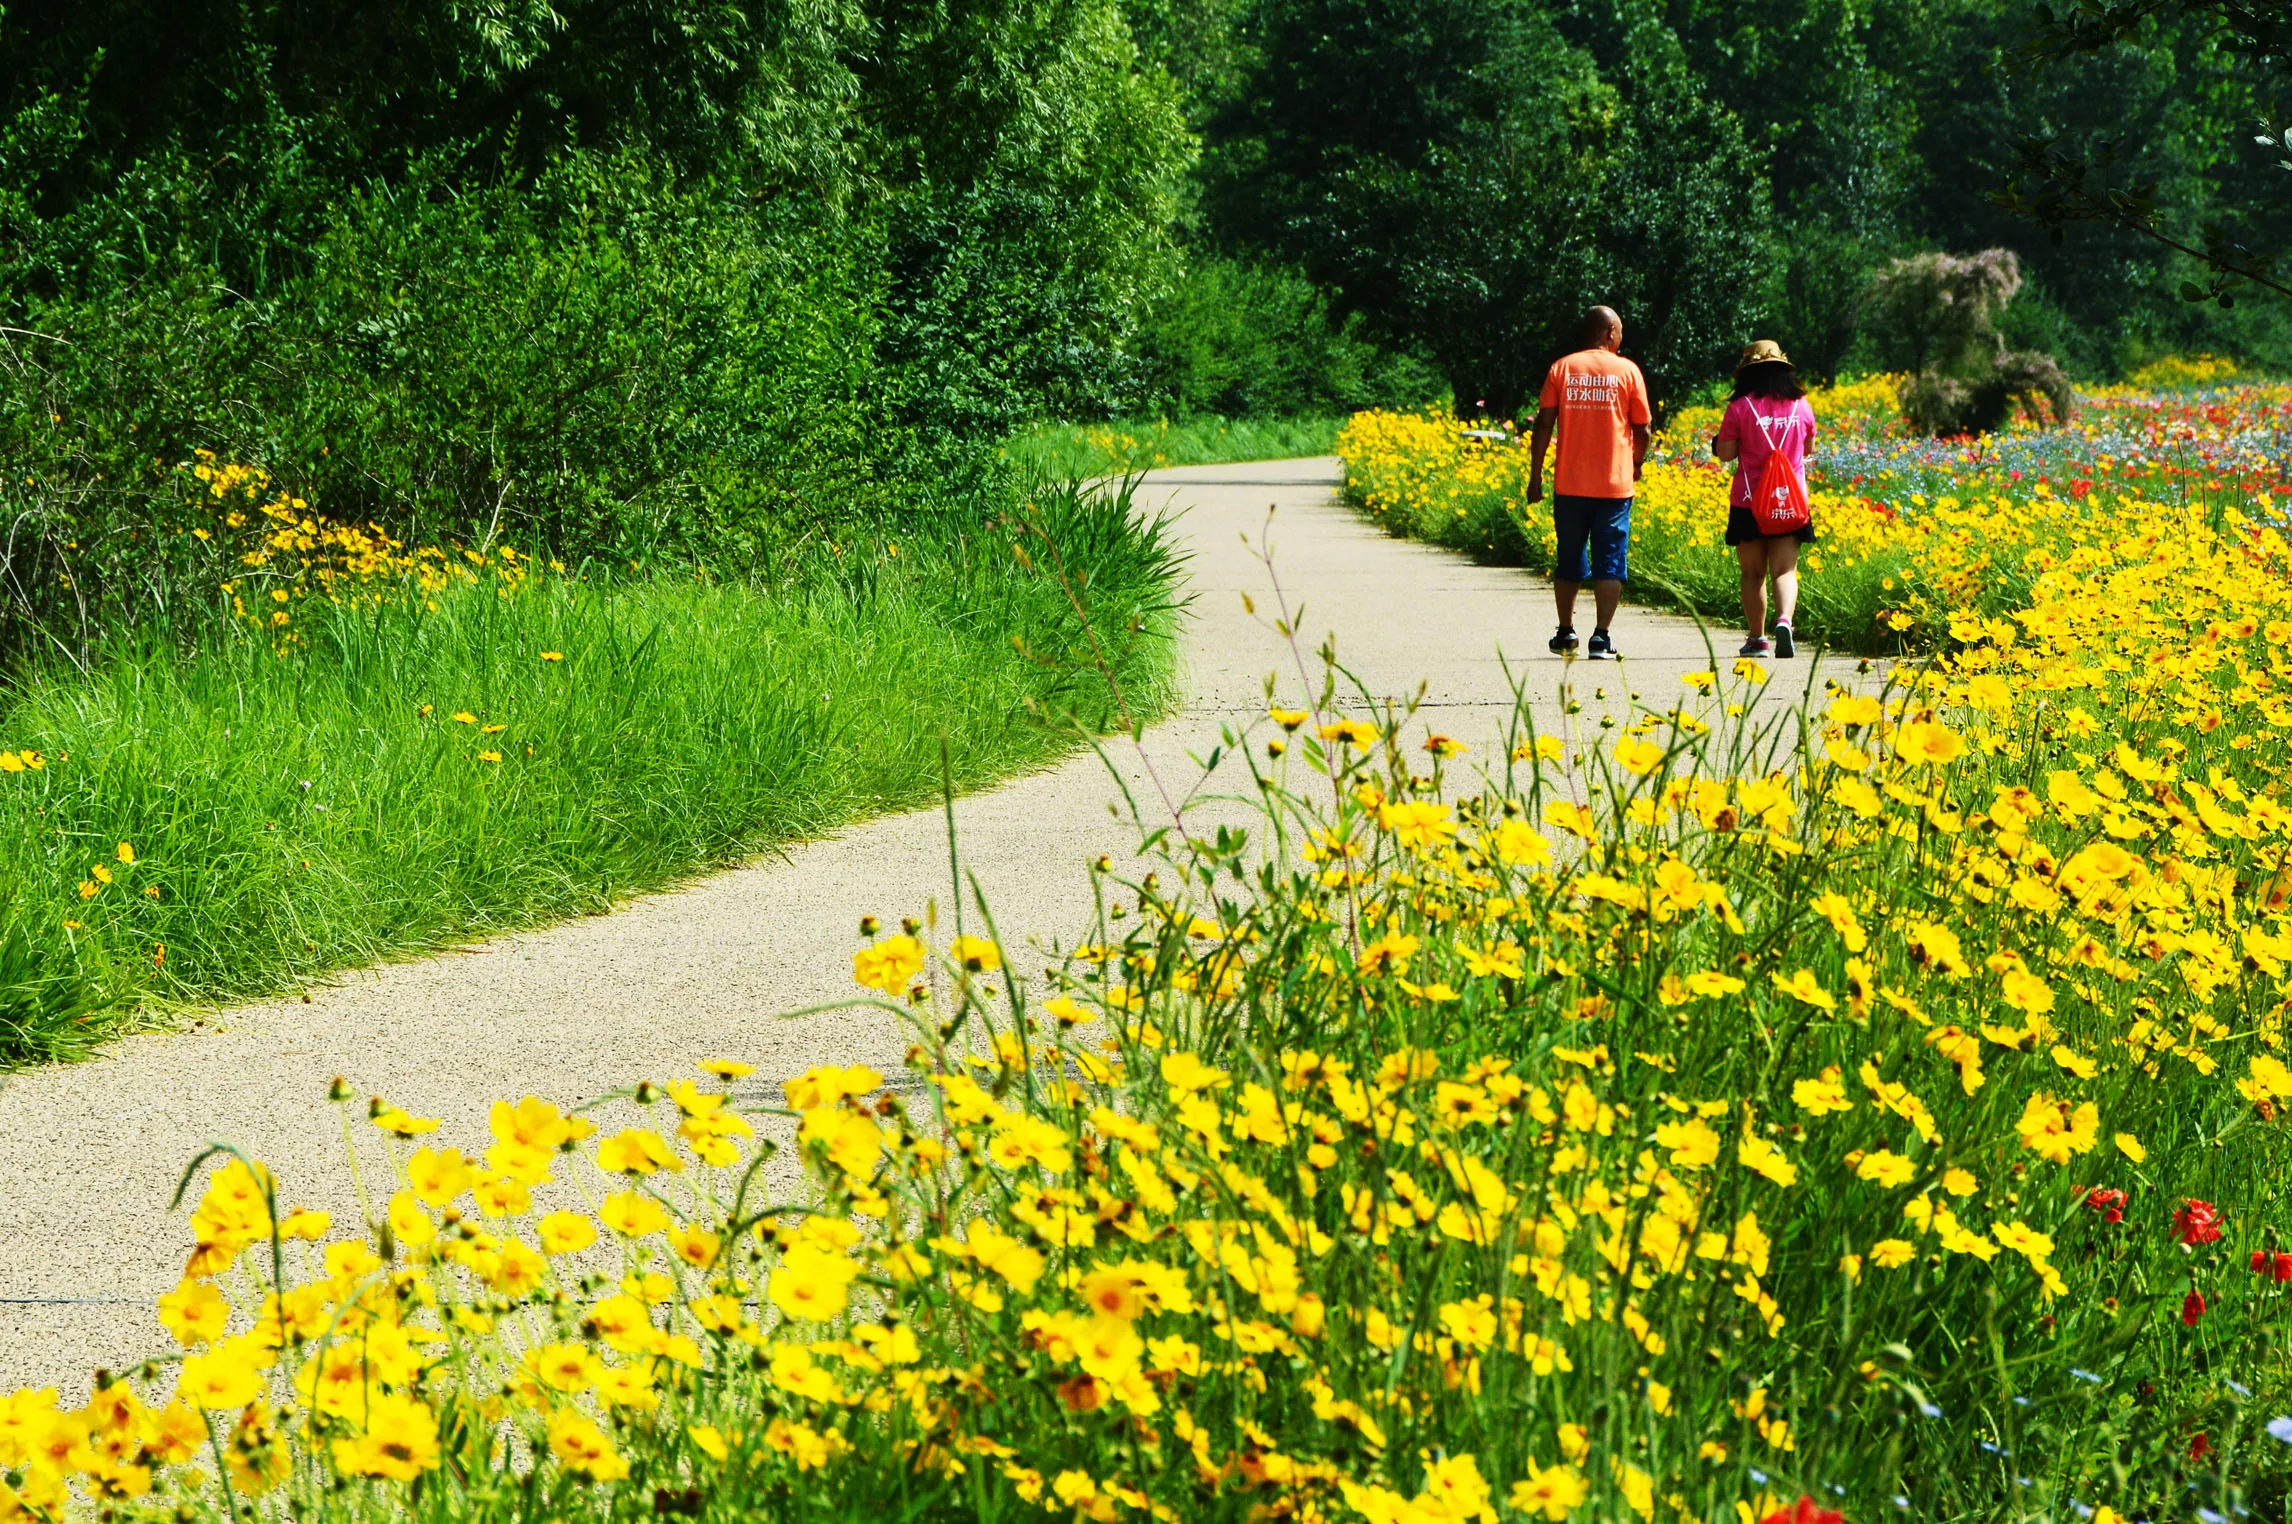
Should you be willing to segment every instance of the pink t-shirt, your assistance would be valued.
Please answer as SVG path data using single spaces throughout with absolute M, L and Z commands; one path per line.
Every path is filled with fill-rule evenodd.
M 1725 409 L 1717 439 L 1737 441 L 1740 450 L 1730 496 L 1731 507 L 1750 509 L 1754 490 L 1770 456 L 1778 447 L 1804 480 L 1806 456 L 1815 434 L 1815 417 L 1804 398 L 1790 401 L 1747 397 L 1732 400 Z

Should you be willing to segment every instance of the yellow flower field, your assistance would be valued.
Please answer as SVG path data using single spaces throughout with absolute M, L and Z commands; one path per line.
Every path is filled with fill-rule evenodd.
M 2292 596 L 2282 538 L 2239 513 L 2146 502 L 2114 519 L 2034 516 L 2008 612 L 1939 611 L 1951 648 L 1878 692 L 1831 691 L 1775 729 L 1743 717 L 1758 665 L 1699 674 L 1619 727 L 1519 734 L 1508 757 L 1400 745 L 1402 715 L 1277 708 L 1248 735 L 1271 865 L 1231 833 L 1173 841 L 1152 877 L 1099 877 L 1095 934 L 1040 981 L 989 940 L 916 921 L 861 928 L 856 987 L 914 1022 L 911 1078 L 828 1067 L 760 1092 L 741 1062 L 650 1079 L 589 1113 L 505 1097 L 484 1137 L 455 1137 L 378 1099 L 357 1109 L 374 1201 L 317 1214 L 251 1161 L 202 1161 L 185 1278 L 160 1309 L 180 1348 L 68 1411 L 34 1391 L 0 1405 L 9 1509 L 135 1517 L 826 1517 L 1445 1521 L 2092 1518 L 2264 1517 L 2292 1475 L 2292 1214 L 2284 1024 L 2292 959 Z M 807 1184 L 776 1189 L 766 1137 L 797 1151 Z
M 1809 481 L 1817 541 L 1802 553 L 1801 632 L 1848 649 L 1889 654 L 1945 641 L 1954 614 L 2002 615 L 2025 602 L 2031 577 L 2050 566 L 2060 547 L 2157 503 L 2203 506 L 2212 520 L 2229 505 L 2267 507 L 2286 493 L 2274 440 L 2292 403 L 2292 388 L 2271 384 L 2165 397 L 2133 386 L 2088 396 L 2080 420 L 2061 430 L 2021 425 L 1989 441 L 1927 441 L 1906 434 L 1895 415 L 1896 377 L 1878 376 L 1810 392 L 1820 429 Z M 1501 426 L 1468 433 L 1442 410 L 1356 414 L 1339 440 L 1350 500 L 1392 533 L 1548 573 L 1554 555 L 1549 505 L 1527 502 L 1528 452 Z M 1723 541 L 1729 473 L 1708 455 L 1720 411 L 1699 406 L 1676 412 L 1659 433 L 1634 501 L 1631 561 L 1634 597 L 1701 613 L 1726 628 L 1739 618 L 1737 565 Z M 2217 379 L 2220 363 L 2200 359 L 2151 367 L 2159 381 L 2191 385 Z

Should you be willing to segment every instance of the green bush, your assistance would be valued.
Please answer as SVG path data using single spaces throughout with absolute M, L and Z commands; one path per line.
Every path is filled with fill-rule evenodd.
M 1324 293 L 1297 271 L 1208 254 L 1198 256 L 1169 293 L 1150 311 L 1137 337 L 1140 411 L 1161 416 L 1265 419 L 1340 414 L 1368 408 L 1414 406 L 1438 394 L 1444 385 L 1430 365 L 1415 355 L 1382 347 L 1367 337 L 1359 315 L 1337 320 Z
M 0 368 L 0 452 L 30 467 L 0 483 L 0 508 L 19 529 L 3 556 L 14 614 L 71 648 L 198 603 L 208 591 L 174 469 L 200 448 L 257 465 L 340 520 L 374 520 L 408 543 L 521 543 L 572 558 L 703 560 L 756 572 L 829 525 L 881 520 L 977 480 L 980 467 L 881 424 L 869 408 L 874 332 L 866 249 L 853 235 L 808 227 L 799 208 L 759 210 L 717 187 L 680 185 L 643 157 L 577 154 L 538 177 L 459 191 L 434 174 L 352 195 L 332 210 L 303 271 L 258 301 L 230 292 L 212 268 L 172 255 L 141 277 L 31 304 L 22 325 L 48 338 L 22 340 Z

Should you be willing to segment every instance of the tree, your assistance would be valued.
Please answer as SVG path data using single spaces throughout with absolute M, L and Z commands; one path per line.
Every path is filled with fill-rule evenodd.
M 1933 27 L 1928 4 L 1872 4 L 1865 0 L 1766 0 L 1754 7 L 1727 0 L 1665 0 L 1662 13 L 1707 96 L 1739 120 L 1747 150 L 1765 166 L 1775 225 L 1765 277 L 1762 332 L 1781 341 L 1804 375 L 1833 376 L 1855 342 L 1857 309 L 1872 266 L 1898 250 L 1922 165 L 1914 152 L 1918 102 L 1909 82 L 1919 74 Z
M 1683 48 L 1654 5 L 1641 0 L 1579 0 L 1566 29 L 1582 40 L 1617 91 L 1621 130 L 1595 210 L 1593 291 L 1627 318 L 1627 349 L 1643 365 L 1655 397 L 1664 399 L 1721 368 L 1752 335 L 1750 325 L 1767 307 L 1779 250 L 1769 236 L 1770 202 L 1765 166 L 1733 114 L 1703 91 Z
M 1143 71 L 1117 0 L 891 0 L 877 8 L 878 43 L 863 73 L 863 114 L 889 242 L 885 354 L 905 373 L 898 401 L 913 417 L 967 431 L 993 430 L 1048 410 L 1082 417 L 1101 410 L 1122 350 L 1144 307 L 1172 276 L 1179 187 L 1195 155 L 1172 81 L 1160 71 Z
M 2292 276 L 2279 276 L 2285 247 L 2281 236 L 2248 244 L 2234 216 L 2203 217 L 2194 199 L 2141 172 L 2137 134 L 2123 133 L 2087 146 L 2047 133 L 2031 133 L 2016 142 L 2016 174 L 1994 197 L 1998 205 L 2048 229 L 2057 240 L 2072 225 L 2095 224 L 2142 237 L 2195 263 L 2203 278 L 2181 283 L 2183 299 L 2233 307 L 2237 291 L 2254 287 L 2292 296 Z M 2261 87 L 2252 93 L 2271 96 L 2292 61 L 2292 18 L 2281 5 L 2244 0 L 2080 0 L 2058 12 L 2041 2 L 2033 28 L 2019 50 L 2022 63 L 2037 73 L 2060 73 L 2088 56 L 2153 56 L 2160 36 L 2198 39 L 2214 89 L 2229 81 Z M 2264 116 L 2253 136 L 2257 145 L 2278 156 L 2278 168 L 2292 171 L 2292 140 Z M 2233 159 L 2223 123 L 2211 159 Z
M 1624 308 L 1631 347 L 1645 355 L 1659 389 L 1700 371 L 1753 292 L 1736 253 L 1759 222 L 1758 169 L 1725 114 L 1702 100 L 1659 27 L 1641 39 L 1653 52 L 1604 79 L 1592 52 L 1567 40 L 1546 7 L 1524 0 L 1269 0 L 1257 73 L 1241 102 L 1215 125 L 1223 181 L 1211 188 L 1212 221 L 1230 242 L 1269 248 L 1302 267 L 1391 342 L 1421 346 L 1448 378 L 1459 410 L 1512 414 L 1532 395 L 1552 357 L 1573 345 L 1579 313 L 1597 300 Z

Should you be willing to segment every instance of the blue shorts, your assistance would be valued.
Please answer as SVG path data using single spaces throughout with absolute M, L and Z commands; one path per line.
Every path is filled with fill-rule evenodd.
M 1558 582 L 1626 581 L 1632 498 L 1603 498 L 1554 494 L 1552 507 L 1557 546 L 1554 576 Z

